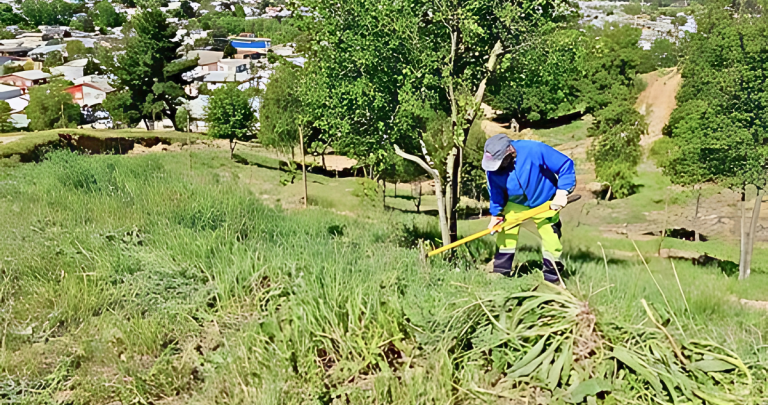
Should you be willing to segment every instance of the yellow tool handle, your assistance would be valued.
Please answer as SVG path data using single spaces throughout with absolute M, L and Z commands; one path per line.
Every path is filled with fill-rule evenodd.
M 550 210 L 551 201 L 529 210 L 516 214 L 503 223 L 493 228 L 493 231 L 501 231 L 504 227 L 515 226 L 535 216 L 546 212 Z M 428 253 L 428 257 L 431 257 L 457 247 L 469 242 L 480 238 L 489 234 L 492 230 L 487 228 L 486 230 L 473 234 L 450 244 L 431 251 Z

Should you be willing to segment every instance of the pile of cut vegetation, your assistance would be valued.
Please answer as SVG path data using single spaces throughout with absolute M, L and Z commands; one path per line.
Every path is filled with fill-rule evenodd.
M 267 206 L 236 181 L 240 167 L 214 152 L 136 156 L 85 156 L 57 150 L 38 163 L 0 169 L 0 401 L 14 403 L 201 403 L 316 404 L 347 403 L 562 403 L 749 403 L 766 396 L 765 376 L 762 351 L 738 350 L 738 354 L 711 342 L 684 338 L 681 329 L 667 330 L 674 311 L 655 296 L 648 296 L 649 304 L 635 303 L 646 319 L 639 325 L 601 318 L 602 308 L 592 308 L 577 295 L 542 283 L 539 275 L 504 280 L 475 270 L 475 263 L 425 263 L 411 246 L 421 222 L 413 217 L 383 212 L 341 216 L 322 209 L 287 212 Z M 728 333 L 748 336 L 755 325 L 734 324 Z M 577 261 L 570 264 L 576 272 L 590 273 L 592 266 Z

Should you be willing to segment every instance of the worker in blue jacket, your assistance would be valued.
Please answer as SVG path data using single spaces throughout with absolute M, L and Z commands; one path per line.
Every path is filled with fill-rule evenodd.
M 564 268 L 560 260 L 562 252 L 561 235 L 561 224 L 558 211 L 566 206 L 569 195 L 577 185 L 573 160 L 562 153 L 544 143 L 528 140 L 510 140 L 505 134 L 498 134 L 488 139 L 485 145 L 482 166 L 486 172 L 490 197 L 490 212 L 492 216 L 489 226 L 490 230 L 505 221 L 505 216 L 522 212 L 551 201 L 551 211 L 533 217 L 542 241 L 544 279 L 552 283 L 557 283 Z M 497 235 L 498 252 L 494 258 L 494 272 L 510 276 L 518 239 L 519 225 L 502 229 Z

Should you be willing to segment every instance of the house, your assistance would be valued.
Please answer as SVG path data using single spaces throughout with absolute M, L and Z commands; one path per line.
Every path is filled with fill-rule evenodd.
M 235 37 L 229 37 L 229 44 L 236 49 L 238 53 L 251 52 L 255 50 L 261 49 L 265 50 L 271 47 L 271 39 L 255 37 L 255 35 L 250 33 L 242 33 Z
M 84 83 L 69 87 L 64 90 L 73 96 L 73 102 L 74 102 L 82 107 L 88 107 L 102 103 L 106 97 L 107 92 L 95 85 L 90 83 Z
M 108 80 L 106 76 L 94 75 L 89 75 L 75 80 L 72 82 L 76 85 L 81 84 L 90 84 L 97 87 L 107 93 L 110 93 L 116 90 L 110 86 Z
M 22 89 L 18 87 L 0 84 L 0 100 L 6 100 L 21 96 L 23 93 Z
M 188 51 L 184 58 L 190 60 L 190 59 L 199 58 L 197 63 L 198 67 L 194 71 L 201 73 L 206 73 L 212 71 L 218 71 L 218 63 L 223 57 L 223 52 L 203 50 Z
M 30 70 L 26 71 L 22 71 L 6 75 L 0 76 L 0 84 L 4 84 L 21 88 L 23 93 L 27 93 L 27 88 L 39 85 L 46 84 L 51 75 L 39 70 Z
M 56 67 L 50 68 L 51 74 L 55 76 L 62 76 L 66 80 L 73 81 L 84 76 L 84 67 L 80 66 L 69 66 L 63 65 Z
M 29 52 L 27 55 L 35 60 L 43 60 L 47 57 L 49 53 L 54 52 L 60 52 L 62 56 L 66 58 L 68 55 L 66 51 L 66 44 L 61 44 L 59 45 L 52 45 L 42 46 L 35 49 Z
M 0 56 L 23 57 L 27 56 L 29 52 L 36 49 L 32 47 L 16 46 L 0 46 Z
M 248 72 L 251 61 L 243 59 L 222 59 L 217 62 L 217 67 L 216 71 L 223 72 L 232 72 L 239 73 Z
M 18 113 L 24 111 L 28 105 L 31 97 L 27 94 L 25 94 L 20 96 L 4 100 L 8 103 L 11 108 L 11 113 Z

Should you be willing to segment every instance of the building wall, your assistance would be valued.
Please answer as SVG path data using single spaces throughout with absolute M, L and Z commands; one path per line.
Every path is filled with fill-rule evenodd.
M 101 104 L 104 100 L 107 94 L 103 91 L 99 90 L 86 86 L 82 86 L 82 89 L 84 105 L 92 106 L 97 104 Z
M 3 77 L 5 78 L 0 78 L 0 83 L 14 86 L 19 87 L 25 89 L 32 86 L 34 83 L 30 80 L 24 79 L 20 77 L 14 76 Z

